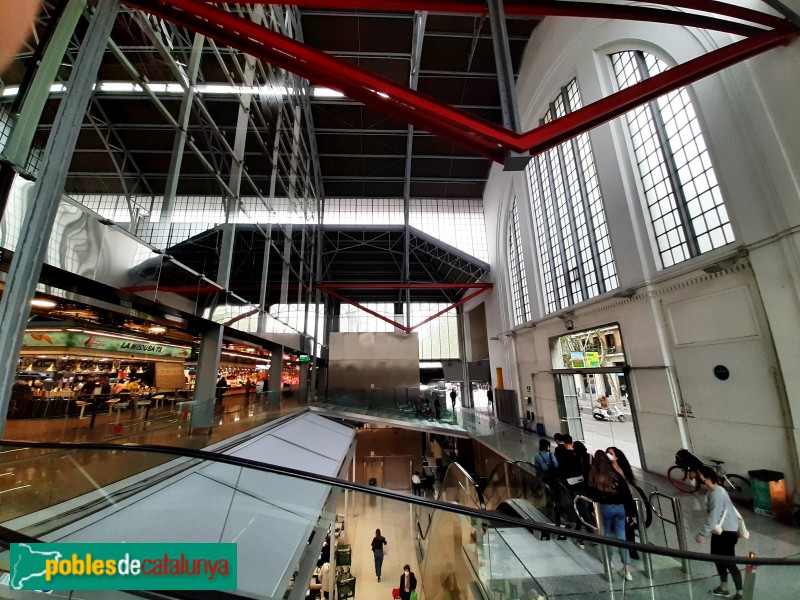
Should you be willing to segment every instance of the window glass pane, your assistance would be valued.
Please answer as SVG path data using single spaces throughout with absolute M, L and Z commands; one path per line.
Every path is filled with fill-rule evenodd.
M 590 139 L 587 134 L 583 134 L 533 158 L 527 169 L 543 293 L 547 312 L 552 312 L 598 295 L 618 286 L 617 277 Z M 583 107 L 577 80 L 572 80 L 557 96 L 543 118 L 543 122 L 548 122 Z
M 531 317 L 528 299 L 527 280 L 523 255 L 517 202 L 515 198 L 512 207 L 512 217 L 510 225 L 509 241 L 510 274 L 514 321 L 514 325 L 518 325 L 528 321 Z
M 663 266 L 666 267 L 734 241 L 727 214 L 710 158 L 687 88 L 682 88 L 627 113 L 626 117 L 657 245 Z M 622 89 L 667 70 L 668 65 L 654 55 L 637 51 L 614 53 L 611 58 L 618 86 Z

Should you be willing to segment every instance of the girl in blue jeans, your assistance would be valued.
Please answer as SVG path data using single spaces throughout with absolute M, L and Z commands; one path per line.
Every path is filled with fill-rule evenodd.
M 626 517 L 625 505 L 633 502 L 628 486 L 620 475 L 613 467 L 609 456 L 603 450 L 597 450 L 588 478 L 589 496 L 599 504 L 599 511 L 601 516 L 604 533 L 623 541 L 626 539 L 625 529 Z M 632 580 L 630 569 L 630 558 L 627 548 L 618 548 L 623 567 L 620 574 L 628 581 Z
M 374 556 L 375 570 L 378 582 L 380 582 L 384 555 L 384 547 L 387 543 L 386 539 L 381 534 L 380 529 L 376 529 L 376 534 L 371 543 L 371 548 Z

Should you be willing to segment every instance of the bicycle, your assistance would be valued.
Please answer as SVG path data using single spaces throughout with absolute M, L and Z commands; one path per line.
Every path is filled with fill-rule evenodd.
M 751 485 L 748 479 L 740 475 L 726 472 L 722 466 L 725 461 L 711 460 L 709 465 L 715 472 L 718 485 L 722 486 L 735 503 L 746 504 L 752 501 L 752 492 Z M 668 469 L 667 476 L 670 482 L 677 490 L 687 493 L 696 493 L 700 487 L 700 482 L 696 470 L 690 467 L 681 465 L 674 465 Z

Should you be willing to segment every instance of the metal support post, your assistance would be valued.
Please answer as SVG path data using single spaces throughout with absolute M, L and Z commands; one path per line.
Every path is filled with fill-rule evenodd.
M 755 583 L 757 568 L 755 565 L 748 564 L 745 568 L 745 572 L 743 580 L 742 599 L 745 600 L 753 600 L 754 598 Z M 755 552 L 748 552 L 748 558 L 755 558 L 756 556 Z
M 646 514 L 642 502 L 638 497 L 635 500 L 637 512 L 637 521 L 639 524 L 639 535 L 641 543 L 645 544 L 648 543 L 647 536 L 647 528 L 645 527 L 646 519 Z M 644 572 L 647 578 L 652 579 L 653 574 L 652 556 L 648 553 L 641 553 L 644 565 Z
M 14 164 L 22 168 L 26 166 L 31 145 L 44 108 L 49 98 L 51 88 L 61 67 L 71 38 L 87 4 L 87 0 L 69 0 L 43 55 L 38 65 L 30 65 L 29 69 L 35 69 L 36 73 L 25 94 L 24 102 L 16 119 L 5 150 L 6 158 Z M 25 91 L 20 87 L 20 94 Z
M 676 498 L 671 498 L 672 503 L 679 549 L 684 551 L 688 550 L 685 526 L 685 522 L 683 518 L 680 500 Z M 690 575 L 690 563 L 689 559 L 683 558 L 681 560 L 681 567 L 683 572 Z
M 508 38 L 503 0 L 488 0 L 488 9 L 492 33 L 492 39 L 499 89 L 500 100 L 504 126 L 508 129 L 517 132 L 521 132 L 521 125 L 517 103 L 515 82 Z M 504 171 L 523 171 L 532 157 L 527 152 L 521 153 L 507 150 L 504 157 Z
M 186 77 L 186 87 L 181 104 L 178 120 L 178 130 L 176 131 L 162 203 L 160 221 L 169 222 L 172 216 L 187 138 L 187 132 L 192 112 L 193 103 L 196 92 L 195 86 L 197 79 L 205 41 L 205 35 L 195 34 Z
M 7 279 L 7 283 L 0 304 L 0 363 L 6 366 L 0 380 L 0 438 L 3 433 L 19 356 L 30 312 L 30 301 L 36 290 L 54 222 L 56 218 L 67 177 L 71 160 L 91 97 L 98 70 L 120 6 L 119 0 L 109 0 L 99 3 L 73 67 L 68 84 L 69 92 L 60 104 L 42 161 L 41 175 L 35 186 Z
M 272 244 L 271 239 L 271 225 L 266 231 L 262 268 L 261 286 L 259 290 L 259 306 L 260 310 L 258 316 L 258 333 L 266 333 L 266 320 L 268 308 L 266 294 L 267 295 L 270 254 Z

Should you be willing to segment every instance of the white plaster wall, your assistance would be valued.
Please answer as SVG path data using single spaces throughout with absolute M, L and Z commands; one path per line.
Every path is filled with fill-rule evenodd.
M 660 267 L 642 201 L 641 187 L 624 120 L 618 119 L 590 131 L 621 288 L 575 307 L 575 330 L 619 321 L 631 370 L 631 384 L 649 469 L 664 473 L 678 447 L 689 444 L 699 455 L 727 460 L 732 470 L 768 468 L 784 471 L 790 480 L 798 481 L 798 424 L 800 420 L 800 370 L 791 364 L 800 332 L 800 250 L 791 231 L 800 224 L 800 122 L 796 117 L 796 100 L 800 95 L 800 42 L 791 43 L 699 81 L 690 89 L 735 233 L 737 242 L 663 271 Z M 521 116 L 526 128 L 534 127 L 559 88 L 577 76 L 584 105 L 614 92 L 613 75 L 607 54 L 624 49 L 640 49 L 656 54 L 670 64 L 683 63 L 734 41 L 730 35 L 665 25 L 581 19 L 547 18 L 534 32 L 525 55 L 517 88 Z M 490 233 L 490 261 L 496 288 L 485 298 L 489 335 L 500 339 L 490 343 L 492 365 L 517 374 L 514 382 L 506 378 L 507 387 L 518 386 L 521 397 L 533 374 L 537 416 L 552 434 L 559 426 L 548 339 L 565 333 L 562 320 L 543 312 L 532 223 L 523 223 L 528 241 L 525 258 L 535 328 L 518 329 L 514 337 L 502 334 L 511 330 L 506 262 L 507 214 L 514 191 L 520 203 L 527 198 L 526 182 L 519 174 L 505 173 L 497 166 L 492 170 L 484 199 L 487 229 Z M 707 279 L 701 268 L 735 255 L 742 248 L 750 254 L 752 265 L 721 277 Z M 733 375 L 727 383 L 712 378 L 713 365 L 726 364 Z M 694 407 L 694 420 L 675 416 L 681 398 Z M 615 292 L 636 288 L 639 294 L 632 301 L 613 298 Z M 687 331 L 700 337 L 687 339 Z

